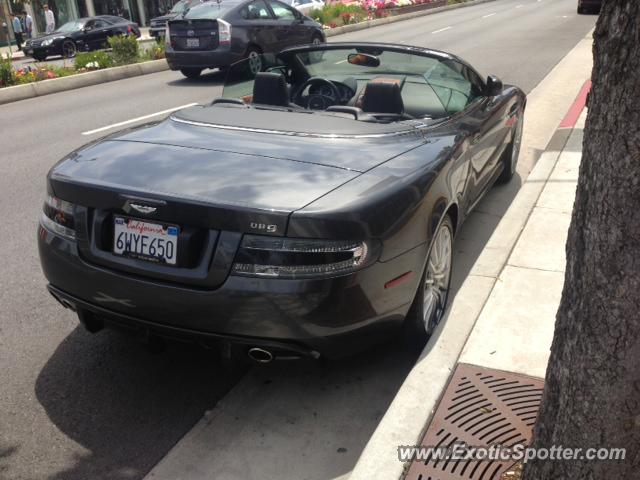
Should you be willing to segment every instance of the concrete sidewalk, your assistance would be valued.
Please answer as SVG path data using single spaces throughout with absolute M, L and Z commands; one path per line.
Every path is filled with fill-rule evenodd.
M 510 373 L 524 375 L 521 379 L 533 389 L 532 377 L 544 380 L 554 331 L 555 319 L 562 293 L 566 260 L 565 247 L 574 203 L 580 164 L 583 134 L 586 112 L 582 112 L 576 123 L 567 129 L 558 129 L 554 143 L 561 145 L 560 151 L 548 150 L 541 161 L 554 162 L 550 175 L 540 175 L 534 170 L 525 184 L 543 183 L 543 188 L 512 251 L 491 292 L 458 360 L 458 365 L 464 365 L 464 372 L 477 371 L 496 382 L 492 373 L 498 372 L 501 380 L 517 378 L 509 377 Z M 532 409 L 540 397 L 521 387 L 512 386 L 520 396 L 503 392 L 509 400 L 490 408 L 497 421 L 481 420 L 484 429 L 494 428 L 489 433 L 513 427 L 503 435 L 511 435 L 518 424 L 503 420 L 508 410 Z M 446 467 L 421 460 L 412 462 L 403 478 L 413 480 Z M 433 424 L 419 444 L 426 446 L 433 445 L 433 432 L 444 427 L 442 417 L 451 411 L 436 406 L 440 412 L 432 417 Z M 460 373 L 451 378 L 453 390 L 460 387 Z M 508 468 L 510 464 L 495 462 L 494 466 L 485 462 L 486 468 Z M 443 389 L 440 401 L 451 408 Z M 474 412 L 472 404 L 461 408 L 468 412 Z M 460 428 L 463 435 L 479 435 L 476 430 L 473 434 Z M 479 464 L 463 463 L 462 473 L 468 467 Z M 472 398 L 488 399 L 481 394 Z M 528 406 L 507 407 L 520 403 Z M 458 401 L 458 406 L 470 400 Z M 461 479 L 470 477 L 464 475 L 459 473 Z M 517 383 L 510 381 L 499 385 Z M 527 427 L 530 439 L 531 427 Z
M 554 331 L 555 317 L 559 304 L 564 282 L 565 260 L 565 246 L 574 202 L 581 156 L 585 111 L 578 120 L 546 181 L 532 174 L 526 183 L 544 182 L 544 187 L 512 252 L 465 346 L 459 362 L 537 377 L 544 378 Z M 557 152 L 549 151 L 544 155 L 557 156 Z

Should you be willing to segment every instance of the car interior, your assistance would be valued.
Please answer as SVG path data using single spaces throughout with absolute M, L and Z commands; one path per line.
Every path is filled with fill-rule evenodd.
M 262 109 L 281 109 L 295 111 L 305 110 L 326 115 L 341 116 L 367 122 L 393 122 L 416 119 L 424 120 L 445 118 L 465 109 L 468 104 L 483 94 L 481 85 L 465 71 L 467 66 L 430 59 L 426 71 L 411 71 L 411 65 L 406 72 L 396 64 L 394 69 L 382 64 L 377 56 L 357 50 L 352 54 L 347 51 L 333 58 L 325 72 L 318 68 L 314 71 L 301 63 L 307 62 L 310 55 L 289 57 L 299 61 L 285 65 L 279 65 L 253 75 L 244 87 L 252 89 L 229 99 L 226 84 L 223 98 L 214 100 L 214 106 Z M 334 66 L 343 62 L 359 67 L 352 73 Z M 412 59 L 412 55 L 406 54 L 408 64 Z M 336 57 L 344 59 L 333 62 Z

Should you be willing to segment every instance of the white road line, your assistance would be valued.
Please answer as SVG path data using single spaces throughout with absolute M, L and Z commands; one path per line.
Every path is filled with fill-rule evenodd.
M 334 63 L 336 65 L 341 64 L 347 62 L 346 58 L 345 60 L 341 60 Z
M 491 13 L 489 14 L 485 15 L 481 18 L 486 18 L 496 15 L 496 13 Z
M 157 112 L 132 119 L 98 128 L 90 131 L 82 132 L 82 135 L 90 135 L 111 129 L 126 125 L 132 123 L 151 118 L 157 116 L 169 113 L 185 108 L 197 105 L 197 102 L 188 104 Z
M 450 29 L 452 28 L 451 26 L 447 26 L 447 27 L 434 31 L 430 32 L 433 34 L 439 33 Z

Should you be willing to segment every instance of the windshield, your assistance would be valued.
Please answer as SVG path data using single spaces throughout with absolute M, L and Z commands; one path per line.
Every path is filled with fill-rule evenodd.
M 217 3 L 212 2 L 205 4 L 199 4 L 194 6 L 185 13 L 183 18 L 188 19 L 207 19 L 212 20 L 220 18 L 236 4 L 231 6 L 227 4 Z
M 330 46 L 311 47 L 297 53 L 286 52 L 277 56 L 261 55 L 236 63 L 229 69 L 223 92 L 223 97 L 241 99 L 246 102 L 252 101 L 255 74 L 260 71 L 278 73 L 284 76 L 291 92 L 291 102 L 306 109 L 321 110 L 338 106 L 365 108 L 364 96 L 368 85 L 374 83 L 389 83 L 397 85 L 402 100 L 400 108 L 395 101 L 398 116 L 418 118 L 441 118 L 463 110 L 478 97 L 482 96 L 483 84 L 478 75 L 468 66 L 445 55 L 416 52 L 374 46 L 358 45 L 353 47 L 337 48 Z M 381 102 L 369 102 L 381 106 L 383 110 L 386 102 L 383 98 Z
M 74 32 L 82 29 L 84 25 L 84 22 L 80 21 L 72 21 L 66 23 L 59 27 L 57 31 L 62 32 L 68 33 L 70 32 Z
M 181 0 L 173 6 L 170 11 L 170 13 L 174 13 L 177 14 L 182 13 L 188 8 L 189 4 L 186 0 Z

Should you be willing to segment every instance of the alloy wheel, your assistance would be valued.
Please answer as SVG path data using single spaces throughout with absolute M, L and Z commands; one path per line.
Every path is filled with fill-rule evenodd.
M 262 70 L 262 60 L 259 53 L 255 50 L 251 50 L 248 55 L 248 66 L 250 74 L 254 76 Z
M 63 43 L 62 48 L 63 56 L 66 58 L 71 58 L 75 57 L 77 51 L 75 43 L 71 41 L 68 40 Z
M 448 297 L 451 273 L 452 257 L 452 232 L 447 224 L 442 224 L 438 230 L 428 257 L 423 288 L 423 319 L 425 330 L 429 332 L 439 323 L 444 313 Z

